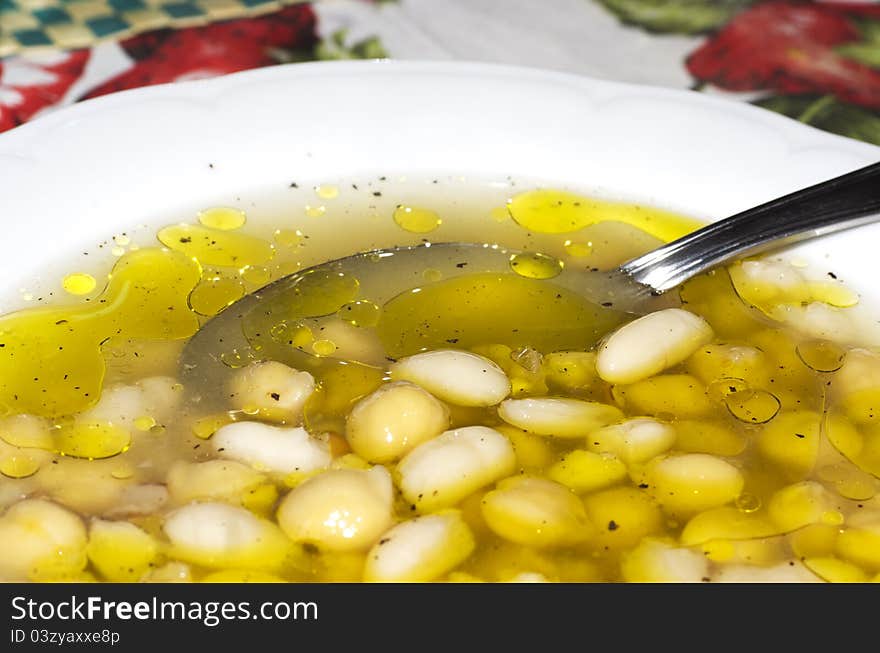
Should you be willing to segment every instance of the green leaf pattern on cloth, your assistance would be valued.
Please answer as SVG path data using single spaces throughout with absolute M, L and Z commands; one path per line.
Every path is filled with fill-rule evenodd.
M 754 0 L 597 0 L 621 19 L 624 23 L 636 25 L 652 32 L 690 34 L 697 34 L 710 31 L 722 25 L 741 9 L 751 4 Z
M 880 20 L 866 20 L 857 22 L 862 38 L 862 42 L 842 45 L 837 48 L 837 52 L 841 55 L 872 67 L 880 68 Z
M 875 112 L 841 102 L 832 96 L 774 96 L 754 101 L 755 105 L 777 112 L 817 128 L 837 134 L 875 144 L 880 146 L 880 112 Z
M 382 45 L 378 37 L 369 37 L 351 44 L 347 43 L 348 30 L 344 28 L 335 31 L 329 37 L 322 40 L 315 47 L 315 58 L 319 60 L 371 59 L 376 58 L 387 58 L 388 54 Z

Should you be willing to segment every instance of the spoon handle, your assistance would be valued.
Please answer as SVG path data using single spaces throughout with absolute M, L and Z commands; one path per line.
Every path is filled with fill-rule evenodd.
M 709 225 L 642 256 L 622 264 L 619 269 L 660 293 L 673 288 L 699 273 L 735 258 L 814 237 L 880 220 L 880 162 L 781 197 Z

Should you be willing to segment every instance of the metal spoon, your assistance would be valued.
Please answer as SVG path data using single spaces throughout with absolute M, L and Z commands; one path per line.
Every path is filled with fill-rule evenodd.
M 581 298 L 584 306 L 574 307 L 572 315 L 584 316 L 581 322 L 592 322 L 592 330 L 581 325 L 552 324 L 554 329 L 571 328 L 571 339 L 586 349 L 608 329 L 630 317 L 679 303 L 676 294 L 668 292 L 693 276 L 734 259 L 880 219 L 880 162 L 779 198 L 711 224 L 608 271 L 591 271 L 568 266 L 557 276 L 546 281 L 528 280 L 522 288 L 525 298 L 533 297 L 538 320 L 510 330 L 513 334 L 527 331 L 537 338 L 546 327 L 539 321 L 542 313 L 552 319 L 552 302 L 564 296 Z M 426 268 L 445 281 L 482 275 L 513 275 L 509 264 L 515 252 L 498 246 L 456 243 L 436 243 L 429 245 L 370 251 L 327 262 L 286 276 L 237 301 L 206 323 L 185 346 L 180 361 L 185 381 L 205 382 L 205 387 L 216 387 L 222 376 L 252 360 L 271 359 L 314 370 L 331 365 L 351 363 L 344 355 L 321 357 L 297 347 L 289 329 L 305 320 L 319 320 L 335 314 L 346 301 L 364 298 L 381 307 L 394 298 L 428 289 L 424 274 Z M 469 286 L 462 292 L 478 303 L 492 302 L 494 289 L 483 286 L 485 293 L 474 300 Z M 386 356 L 406 354 L 406 344 L 395 353 L 385 337 Z M 485 315 L 487 323 L 498 320 L 498 315 Z

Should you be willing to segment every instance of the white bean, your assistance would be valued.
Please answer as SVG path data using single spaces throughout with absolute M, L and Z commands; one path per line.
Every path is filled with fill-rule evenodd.
M 96 519 L 90 523 L 87 553 L 92 565 L 105 580 L 113 582 L 136 582 L 149 570 L 159 552 L 158 542 L 149 534 L 134 524 L 126 521 L 111 521 Z
M 623 413 L 616 407 L 602 403 L 561 397 L 540 397 L 523 399 L 507 399 L 498 408 L 498 415 L 506 422 L 524 430 L 540 435 L 553 436 L 561 438 L 572 438 L 583 437 L 592 431 L 623 418 Z
M 860 510 L 850 516 L 847 520 L 847 527 L 863 528 L 874 532 L 880 537 L 880 505 L 866 510 Z
M 420 512 L 429 512 L 455 504 L 480 488 L 513 473 L 516 463 L 515 451 L 509 440 L 496 430 L 481 426 L 473 426 L 448 431 L 414 449 L 401 460 L 397 469 L 400 490 L 406 500 Z
M 513 583 L 549 583 L 548 579 L 543 574 L 536 572 L 521 572 L 504 582 Z
M 645 539 L 633 550 L 622 555 L 621 568 L 623 577 L 627 582 L 640 583 L 652 582 L 657 583 L 680 583 L 703 582 L 709 577 L 709 564 L 705 555 L 701 552 L 686 548 L 680 547 L 655 539 Z
M 158 376 L 145 378 L 132 385 L 116 385 L 105 389 L 97 403 L 93 407 L 77 416 L 77 420 L 84 423 L 108 423 L 132 430 L 135 420 L 141 417 L 153 417 L 158 423 L 169 417 L 182 397 L 181 386 L 173 377 Z
M 781 292 L 798 290 L 804 286 L 806 279 L 796 268 L 787 263 L 765 259 L 761 260 L 743 261 L 738 265 L 742 275 L 736 275 L 744 282 L 754 287 L 746 289 L 751 292 L 758 293 L 760 298 L 766 301 L 771 299 Z
M 805 335 L 818 339 L 823 339 L 844 344 L 855 342 L 866 342 L 868 331 L 860 327 L 864 326 L 857 319 L 859 315 L 850 308 L 839 308 L 820 301 L 813 301 L 805 305 L 797 304 L 783 304 L 775 307 L 769 314 L 773 319 L 788 325 Z M 869 329 L 876 326 L 870 322 L 865 325 Z
M 840 530 L 835 545 L 835 553 L 845 560 L 873 572 L 880 571 L 880 512 L 874 508 L 863 512 L 861 511 L 854 513 L 847 521 L 846 527 Z
M 393 382 L 383 386 L 357 403 L 350 412 L 346 422 L 346 437 L 353 451 L 365 459 L 374 462 L 387 462 L 395 460 L 422 443 L 440 434 L 449 427 L 449 411 L 443 404 L 422 388 L 408 382 Z
M 832 389 L 836 398 L 866 390 L 880 390 L 880 353 L 862 348 L 853 348 L 848 351 L 842 367 L 834 374 Z
M 126 487 L 134 484 L 133 477 L 124 479 L 114 478 L 112 473 L 118 464 L 113 458 L 101 460 L 89 460 L 62 456 L 54 459 L 57 463 L 43 465 L 33 478 L 42 491 L 59 503 L 80 513 L 92 515 L 104 514 L 117 505 Z
M 837 511 L 837 495 L 818 482 L 814 481 L 804 481 L 783 487 L 775 492 L 767 503 L 767 515 L 774 524 L 783 532 L 790 532 L 814 523 L 820 523 L 826 518 Z
M 54 445 L 50 430 L 51 423 L 45 419 L 37 416 L 26 414 L 19 414 L 0 418 L 0 440 L 10 445 L 18 447 L 33 448 L 48 450 L 52 450 Z
M 286 423 L 300 423 L 305 403 L 315 390 L 315 381 L 310 373 L 294 369 L 276 361 L 264 361 L 251 364 L 238 371 L 231 383 L 231 401 L 237 408 L 258 411 L 261 417 L 274 421 Z
M 707 385 L 724 378 L 748 379 L 753 383 L 762 381 L 768 374 L 769 363 L 767 354 L 756 347 L 738 344 L 719 343 L 705 345 L 694 352 L 687 360 L 687 371 Z
M 167 516 L 162 528 L 172 544 L 172 555 L 188 562 L 213 567 L 272 568 L 280 565 L 288 551 L 288 545 L 285 537 L 273 523 L 258 518 L 246 509 L 216 502 L 192 503 L 174 511 Z
M 738 469 L 721 458 L 706 454 L 695 453 L 670 456 L 653 460 L 645 470 L 644 478 L 651 486 L 650 492 L 654 495 L 657 501 L 670 513 L 688 515 L 720 506 L 733 501 L 742 491 L 744 484 L 744 477 Z
M 600 346 L 597 358 L 597 370 L 600 377 L 609 383 L 630 384 L 650 377 L 683 361 L 701 346 L 709 342 L 713 336 L 712 328 L 703 318 L 687 311 L 673 308 L 650 313 L 623 326 L 609 336 Z
M 313 437 L 302 427 L 284 428 L 258 422 L 242 421 L 225 425 L 216 431 L 211 440 L 213 448 L 219 455 L 246 463 L 259 470 L 287 474 L 295 472 L 308 473 L 328 466 L 332 459 L 328 443 Z
M 676 441 L 676 433 L 671 425 L 651 418 L 634 418 L 599 429 L 587 436 L 587 448 L 598 453 L 611 453 L 627 464 L 642 463 L 670 449 Z
M 169 492 L 166 486 L 157 484 L 139 484 L 126 486 L 119 495 L 116 504 L 103 514 L 111 518 L 139 515 L 148 515 L 159 510 L 169 500 Z
M 580 499 L 563 485 L 539 477 L 517 476 L 500 481 L 496 489 L 486 494 L 481 504 L 482 514 L 489 528 L 502 537 L 515 543 L 537 547 L 567 545 L 579 543 L 596 534 L 596 529 L 587 516 L 584 506 Z
M 203 462 L 191 462 L 178 461 L 170 468 L 166 477 L 166 484 L 171 500 L 178 504 L 182 504 L 198 500 L 213 500 L 234 503 L 238 502 L 244 493 L 266 481 L 267 477 L 244 464 L 235 461 L 221 460 L 212 460 Z
M 7 476 L 18 479 L 26 478 L 32 475 L 42 466 L 48 463 L 52 457 L 52 451 L 38 448 L 14 446 L 7 443 L 4 439 L 0 439 L 0 467 Z
M 331 470 L 310 478 L 295 488 L 282 500 L 277 513 L 278 522 L 285 533 L 295 541 L 308 542 L 330 551 L 350 551 L 363 550 L 373 545 L 393 523 L 392 506 L 393 490 L 390 475 L 384 467 L 377 466 L 368 470 L 346 469 Z
M 738 564 L 722 566 L 718 573 L 712 577 L 712 582 L 725 583 L 811 583 L 824 582 L 798 560 L 791 560 L 767 567 L 752 565 L 742 565 Z
M 310 344 L 304 346 L 304 350 L 310 354 L 341 360 L 352 361 L 375 367 L 380 367 L 386 365 L 387 361 L 384 349 L 380 340 L 373 329 L 364 329 L 336 317 L 326 317 L 322 318 L 305 320 L 303 322 L 312 332 L 314 339 Z M 315 348 L 315 343 L 332 344 L 335 349 L 330 353 Z
M 77 515 L 54 503 L 41 499 L 27 499 L 12 505 L 0 519 L 0 540 L 3 544 L 3 552 L 0 558 L 0 578 L 9 581 L 22 581 L 45 576 L 51 577 L 56 574 L 62 577 L 65 573 L 78 572 L 85 567 L 87 538 L 86 527 Z
M 563 454 L 556 463 L 549 467 L 546 471 L 546 477 L 565 486 L 578 494 L 584 494 L 605 488 L 620 482 L 627 478 L 627 469 L 625 464 L 615 456 L 609 453 L 598 453 L 576 449 Z
M 288 582 L 277 575 L 265 571 L 233 569 L 226 569 L 213 572 L 202 577 L 199 581 L 201 583 L 223 583 L 227 584 L 254 583 L 283 583 Z
M 133 428 L 133 421 L 138 417 L 145 415 L 147 410 L 144 399 L 142 390 L 134 385 L 117 385 L 104 389 L 98 402 L 91 408 L 78 415 L 78 420 L 85 423 L 107 423 L 128 428 Z
M 150 583 L 187 583 L 192 582 L 192 573 L 189 565 L 179 562 L 169 562 L 148 572 L 142 576 L 139 582 Z
M 368 582 L 428 582 L 451 570 L 469 556 L 475 545 L 473 535 L 457 510 L 419 517 L 397 525 L 384 534 L 368 553 L 363 579 Z
M 170 415 L 183 396 L 183 387 L 175 378 L 168 376 L 153 376 L 139 380 L 136 384 L 141 390 L 145 406 L 150 415 L 154 415 L 159 421 L 169 415 Z
M 470 352 L 457 350 L 435 350 L 404 358 L 391 365 L 391 374 L 394 379 L 410 381 L 422 387 L 441 399 L 450 403 L 463 406 L 493 406 L 508 396 L 511 390 L 511 384 L 503 370 L 491 360 Z
M 21 479 L 13 483 L 0 483 L 0 512 L 12 505 L 28 497 L 32 490 L 34 484 L 32 479 Z

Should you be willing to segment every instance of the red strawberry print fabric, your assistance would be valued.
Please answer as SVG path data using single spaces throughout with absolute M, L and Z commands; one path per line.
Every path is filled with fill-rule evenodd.
M 310 5 L 296 5 L 271 14 L 249 19 L 243 19 L 178 30 L 166 29 L 148 33 L 122 41 L 121 46 L 134 61 L 132 68 L 105 82 L 85 94 L 82 100 L 122 90 L 165 83 L 211 77 L 276 64 L 288 54 L 294 52 L 310 51 L 317 42 L 315 15 Z
M 835 47 L 861 41 L 862 35 L 854 16 L 870 17 L 875 14 L 880 20 L 880 7 L 784 2 L 766 2 L 741 12 L 686 60 L 688 71 L 698 79 L 731 91 L 769 90 L 784 94 L 830 94 L 845 102 L 872 109 L 880 109 L 880 69 L 841 55 Z
M 29 120 L 42 110 L 60 101 L 77 79 L 81 76 L 90 56 L 90 50 L 81 50 L 36 57 L 18 57 L 14 59 L 0 60 L 0 132 L 10 129 Z
M 822 129 L 880 145 L 880 0 L 593 0 L 618 17 L 621 23 L 651 33 L 701 35 L 698 45 L 684 58 L 684 66 L 694 81 L 692 88 L 699 90 L 710 88 L 733 93 L 748 93 L 748 101 Z

